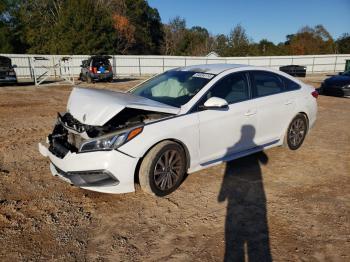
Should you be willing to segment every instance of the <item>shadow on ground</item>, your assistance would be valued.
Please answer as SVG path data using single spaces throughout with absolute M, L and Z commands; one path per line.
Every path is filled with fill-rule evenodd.
M 265 194 L 261 169 L 259 164 L 267 164 L 268 158 L 264 152 L 260 152 L 255 154 L 229 162 L 226 165 L 224 176 L 220 192 L 218 198 L 219 203 L 227 200 L 227 210 L 225 226 L 225 261 L 272 261 L 269 240 L 269 233 L 267 219 L 266 197 Z M 242 127 L 240 140 L 231 148 L 228 151 L 234 150 L 248 144 L 252 145 L 255 134 L 255 128 L 248 125 Z

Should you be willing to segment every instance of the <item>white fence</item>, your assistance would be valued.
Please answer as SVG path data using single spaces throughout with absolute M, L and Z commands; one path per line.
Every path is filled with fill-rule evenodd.
M 111 62 L 115 76 L 143 76 L 156 74 L 177 67 L 199 64 L 224 63 L 245 64 L 259 66 L 269 67 L 277 69 L 281 66 L 293 64 L 306 66 L 308 74 L 317 73 L 326 73 L 343 71 L 345 67 L 345 61 L 350 59 L 350 53 L 343 55 L 319 55 L 297 56 L 275 56 L 253 57 L 220 57 L 214 58 L 210 57 L 160 56 L 140 56 L 118 55 L 112 56 Z M 18 78 L 32 78 L 31 62 L 33 57 L 44 57 L 48 59 L 36 62 L 47 69 L 38 68 L 38 72 L 48 70 L 50 76 L 54 76 L 58 75 L 55 66 L 62 56 L 54 55 L 35 55 L 13 54 L 0 54 L 11 58 L 13 64 L 17 65 L 16 72 Z M 89 57 L 88 55 L 72 55 L 71 66 L 72 71 L 75 77 L 79 75 L 81 62 Z

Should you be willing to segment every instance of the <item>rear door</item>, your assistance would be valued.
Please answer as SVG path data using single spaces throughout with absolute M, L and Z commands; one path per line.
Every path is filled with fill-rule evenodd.
M 236 152 L 243 151 L 255 146 L 254 139 L 257 120 L 256 115 L 257 111 L 250 99 L 251 95 L 247 77 L 247 73 L 240 72 L 228 75 L 215 84 L 202 99 L 199 105 L 203 105 L 208 98 L 213 97 L 217 97 L 225 99 L 229 105 L 227 109 L 210 109 L 197 112 L 199 120 L 200 136 L 200 162 L 204 164 L 217 161 Z
M 266 71 L 250 71 L 250 78 L 252 86 L 253 96 L 253 101 L 257 108 L 257 127 L 256 140 L 259 145 L 267 145 L 278 141 L 284 133 L 286 127 L 294 114 L 295 104 L 295 95 L 290 92 L 285 92 L 287 91 L 285 87 L 284 78 L 274 73 Z

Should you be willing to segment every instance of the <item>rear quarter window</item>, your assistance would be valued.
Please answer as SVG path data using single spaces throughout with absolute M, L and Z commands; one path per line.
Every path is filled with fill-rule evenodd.
M 286 91 L 291 91 L 300 89 L 302 87 L 299 84 L 287 78 L 283 77 L 284 82 Z
M 252 71 L 251 74 L 251 80 L 254 88 L 253 89 L 253 96 L 256 97 L 261 97 L 275 94 L 280 93 L 284 91 L 284 83 L 282 79 L 279 75 L 270 72 L 262 71 Z

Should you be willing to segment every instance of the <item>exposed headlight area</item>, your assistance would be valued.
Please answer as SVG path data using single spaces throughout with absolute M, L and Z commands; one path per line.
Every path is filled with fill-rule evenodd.
M 88 126 L 81 123 L 75 119 L 68 113 L 67 113 L 61 117 L 60 113 L 52 134 L 48 135 L 49 151 L 59 158 L 64 158 L 67 153 L 70 152 L 78 153 L 98 151 L 106 151 L 116 149 L 129 141 L 141 133 L 144 127 L 139 125 L 138 126 L 130 127 L 116 131 L 112 131 L 108 128 L 95 126 Z
M 100 151 L 111 150 L 116 149 L 129 141 L 141 133 L 143 129 L 143 127 L 137 127 L 126 132 L 115 134 L 103 136 L 96 139 L 87 140 L 81 144 L 79 151 L 80 152 Z

